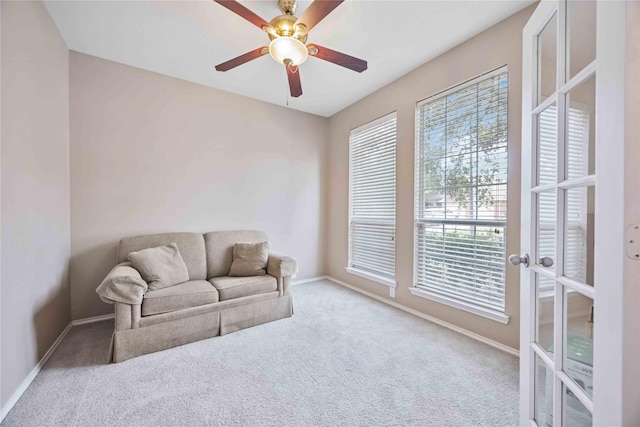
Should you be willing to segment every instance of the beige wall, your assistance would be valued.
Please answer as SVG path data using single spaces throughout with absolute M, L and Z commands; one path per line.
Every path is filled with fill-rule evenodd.
M 414 115 L 416 102 L 449 87 L 506 64 L 509 78 L 508 112 L 509 164 L 507 254 L 519 252 L 520 192 L 520 153 L 522 30 L 533 10 L 533 5 L 442 55 L 335 115 L 330 120 L 328 167 L 328 194 L 327 217 L 328 231 L 327 254 L 327 274 L 389 299 L 389 288 L 346 272 L 348 243 L 348 180 L 348 139 L 350 130 L 395 110 L 398 118 L 397 165 L 396 275 L 398 284 L 395 301 L 404 305 L 484 336 L 513 348 L 519 348 L 519 269 L 507 268 L 506 301 L 506 312 L 512 320 L 506 325 L 409 294 L 408 288 L 413 285 L 413 239 Z
M 1 84 L 2 99 L 1 104 L 1 198 L 2 210 L 1 265 L 1 406 L 5 404 L 70 321 L 68 266 L 70 242 L 69 120 L 68 50 L 42 2 L 13 2 L 1 1 L 1 39 L 2 43 Z
M 70 61 L 71 138 L 71 291 L 72 317 L 76 319 L 111 313 L 113 308 L 99 300 L 95 289 L 114 264 L 116 247 L 120 238 L 138 234 L 174 231 L 202 232 L 229 229 L 263 229 L 269 234 L 271 249 L 295 256 L 299 264 L 298 280 L 324 274 L 323 188 L 328 119 L 275 106 L 206 87 L 78 53 L 72 51 Z

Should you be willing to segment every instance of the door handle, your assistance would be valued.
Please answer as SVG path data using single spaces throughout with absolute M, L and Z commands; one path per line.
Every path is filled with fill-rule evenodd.
M 545 256 L 545 257 L 540 258 L 540 265 L 542 265 L 544 267 L 549 267 L 553 266 L 554 262 L 552 258 L 548 257 Z
M 513 254 L 509 256 L 508 260 L 511 265 L 515 266 L 522 265 L 526 268 L 529 267 L 529 255 L 525 253 L 524 255 Z

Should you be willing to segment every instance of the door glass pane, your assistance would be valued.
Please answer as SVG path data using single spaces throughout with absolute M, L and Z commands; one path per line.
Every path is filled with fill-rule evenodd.
M 545 364 L 539 356 L 535 354 L 535 370 L 534 393 L 535 420 L 539 426 L 553 426 L 553 421 L 552 417 L 553 409 L 553 372 L 547 368 Z
M 538 139 L 537 143 L 538 149 L 538 185 L 557 183 L 557 108 L 555 103 L 548 107 L 538 115 Z
M 566 334 L 564 370 L 589 396 L 593 396 L 593 331 L 594 321 L 593 300 L 575 291 L 568 290 L 566 294 L 567 307 L 566 320 Z
M 594 221 L 595 187 L 591 186 L 567 189 L 566 194 L 565 241 L 564 256 L 565 260 L 564 275 L 577 281 L 593 286 L 594 258 Z
M 586 66 L 594 60 L 596 56 L 596 1 L 592 0 L 567 1 L 567 16 L 568 32 L 567 36 L 568 48 L 568 57 L 570 73 L 570 77 L 574 76 Z
M 567 179 L 579 178 L 587 175 L 591 175 L 595 173 L 595 76 L 593 76 L 573 89 L 567 96 L 567 104 L 569 107 L 567 115 L 567 141 L 566 146 L 567 168 Z
M 538 104 L 551 95 L 556 91 L 557 39 L 557 13 L 552 18 L 542 30 L 538 37 Z
M 537 205 L 538 209 L 537 240 L 537 257 L 534 264 L 539 264 L 542 257 L 555 258 L 556 242 L 556 193 L 554 189 L 553 191 L 539 193 L 537 196 L 538 201 Z M 555 264 L 548 268 L 555 271 Z
M 554 324 L 554 303 L 555 297 L 554 280 L 545 276 L 535 274 L 537 295 L 536 316 L 536 341 L 545 352 L 552 354 L 553 350 Z
M 588 427 L 592 426 L 592 416 L 588 409 L 583 405 L 569 389 L 563 386 L 563 423 L 565 427 Z

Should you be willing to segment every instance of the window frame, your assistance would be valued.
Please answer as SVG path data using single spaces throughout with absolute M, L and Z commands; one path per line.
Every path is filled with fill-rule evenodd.
M 420 137 L 422 129 L 421 122 L 421 107 L 427 104 L 464 90 L 483 81 L 507 72 L 507 90 L 505 99 L 507 104 L 507 159 L 504 167 L 508 167 L 508 131 L 509 115 L 508 110 L 509 88 L 509 80 L 508 67 L 505 65 L 481 74 L 436 93 L 417 102 L 415 108 L 415 136 L 414 147 L 415 151 L 414 190 L 414 228 L 413 232 L 414 246 L 413 269 L 413 284 L 409 289 L 411 294 L 457 308 L 507 325 L 511 317 L 506 314 L 506 276 L 506 260 L 504 260 L 504 288 L 502 310 L 487 307 L 468 301 L 456 298 L 450 294 L 434 291 L 418 286 L 419 274 L 419 245 L 421 240 L 419 233 L 422 218 L 418 216 L 418 208 L 424 197 L 419 195 L 425 191 L 425 186 L 421 175 L 424 171 L 424 167 L 421 163 L 421 150 L 425 147 Z M 496 222 L 489 220 L 453 220 L 444 219 L 439 224 L 475 225 L 480 226 L 483 222 L 490 223 Z M 508 225 L 506 216 L 504 222 L 499 221 L 504 231 L 504 251 L 506 255 Z M 504 184 L 508 190 L 509 177 L 507 172 L 507 178 Z
M 347 225 L 348 235 L 348 254 L 347 265 L 345 269 L 348 273 L 353 274 L 395 289 L 397 285 L 396 278 L 395 264 L 396 246 L 397 206 L 397 110 L 366 123 L 351 130 L 349 134 L 349 141 L 348 145 L 349 159 L 348 169 L 349 177 L 348 212 L 348 221 Z M 353 135 L 364 132 L 390 120 L 394 120 L 395 132 L 395 138 L 393 154 L 394 162 L 394 179 L 395 183 L 394 192 L 393 247 L 393 256 L 394 262 L 393 277 L 391 278 L 385 275 L 377 274 L 375 272 L 358 268 L 353 265 L 353 251 L 352 224 L 354 223 L 353 214 L 353 166 L 352 139 Z

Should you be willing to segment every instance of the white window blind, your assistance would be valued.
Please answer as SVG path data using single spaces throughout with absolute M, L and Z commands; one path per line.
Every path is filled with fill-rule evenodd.
M 558 151 L 557 128 L 557 106 L 553 104 L 540 113 L 538 127 L 538 161 L 539 165 L 538 180 L 538 185 L 544 185 L 557 183 L 557 157 Z M 537 200 L 538 217 L 537 222 L 537 258 L 548 256 L 555 260 L 556 256 L 556 234 L 557 198 L 556 189 L 538 193 Z M 538 274 L 537 277 L 540 296 L 552 296 L 554 292 L 554 279 Z
M 503 68 L 487 74 L 418 103 L 416 110 L 415 249 L 415 287 L 455 300 L 476 306 L 504 312 L 505 288 L 505 260 L 507 195 L 507 72 Z
M 587 282 L 587 248 L 588 212 L 587 208 L 588 190 L 584 189 L 565 190 L 565 207 L 567 211 L 564 268 L 563 274 L 581 282 Z M 590 115 L 586 108 L 571 107 L 568 111 L 567 122 L 566 174 L 568 179 L 587 176 L 588 174 Z M 539 184 L 557 183 L 557 105 L 552 104 L 539 114 L 539 144 L 538 153 L 540 165 Z M 555 259 L 556 241 L 556 189 L 538 194 L 538 256 L 549 256 Z M 552 291 L 554 282 L 550 279 L 539 277 L 540 291 Z
M 349 268 L 367 274 L 392 282 L 395 277 L 395 216 L 396 194 L 396 114 L 393 113 L 351 131 L 349 144 L 350 152 L 350 213 Z

